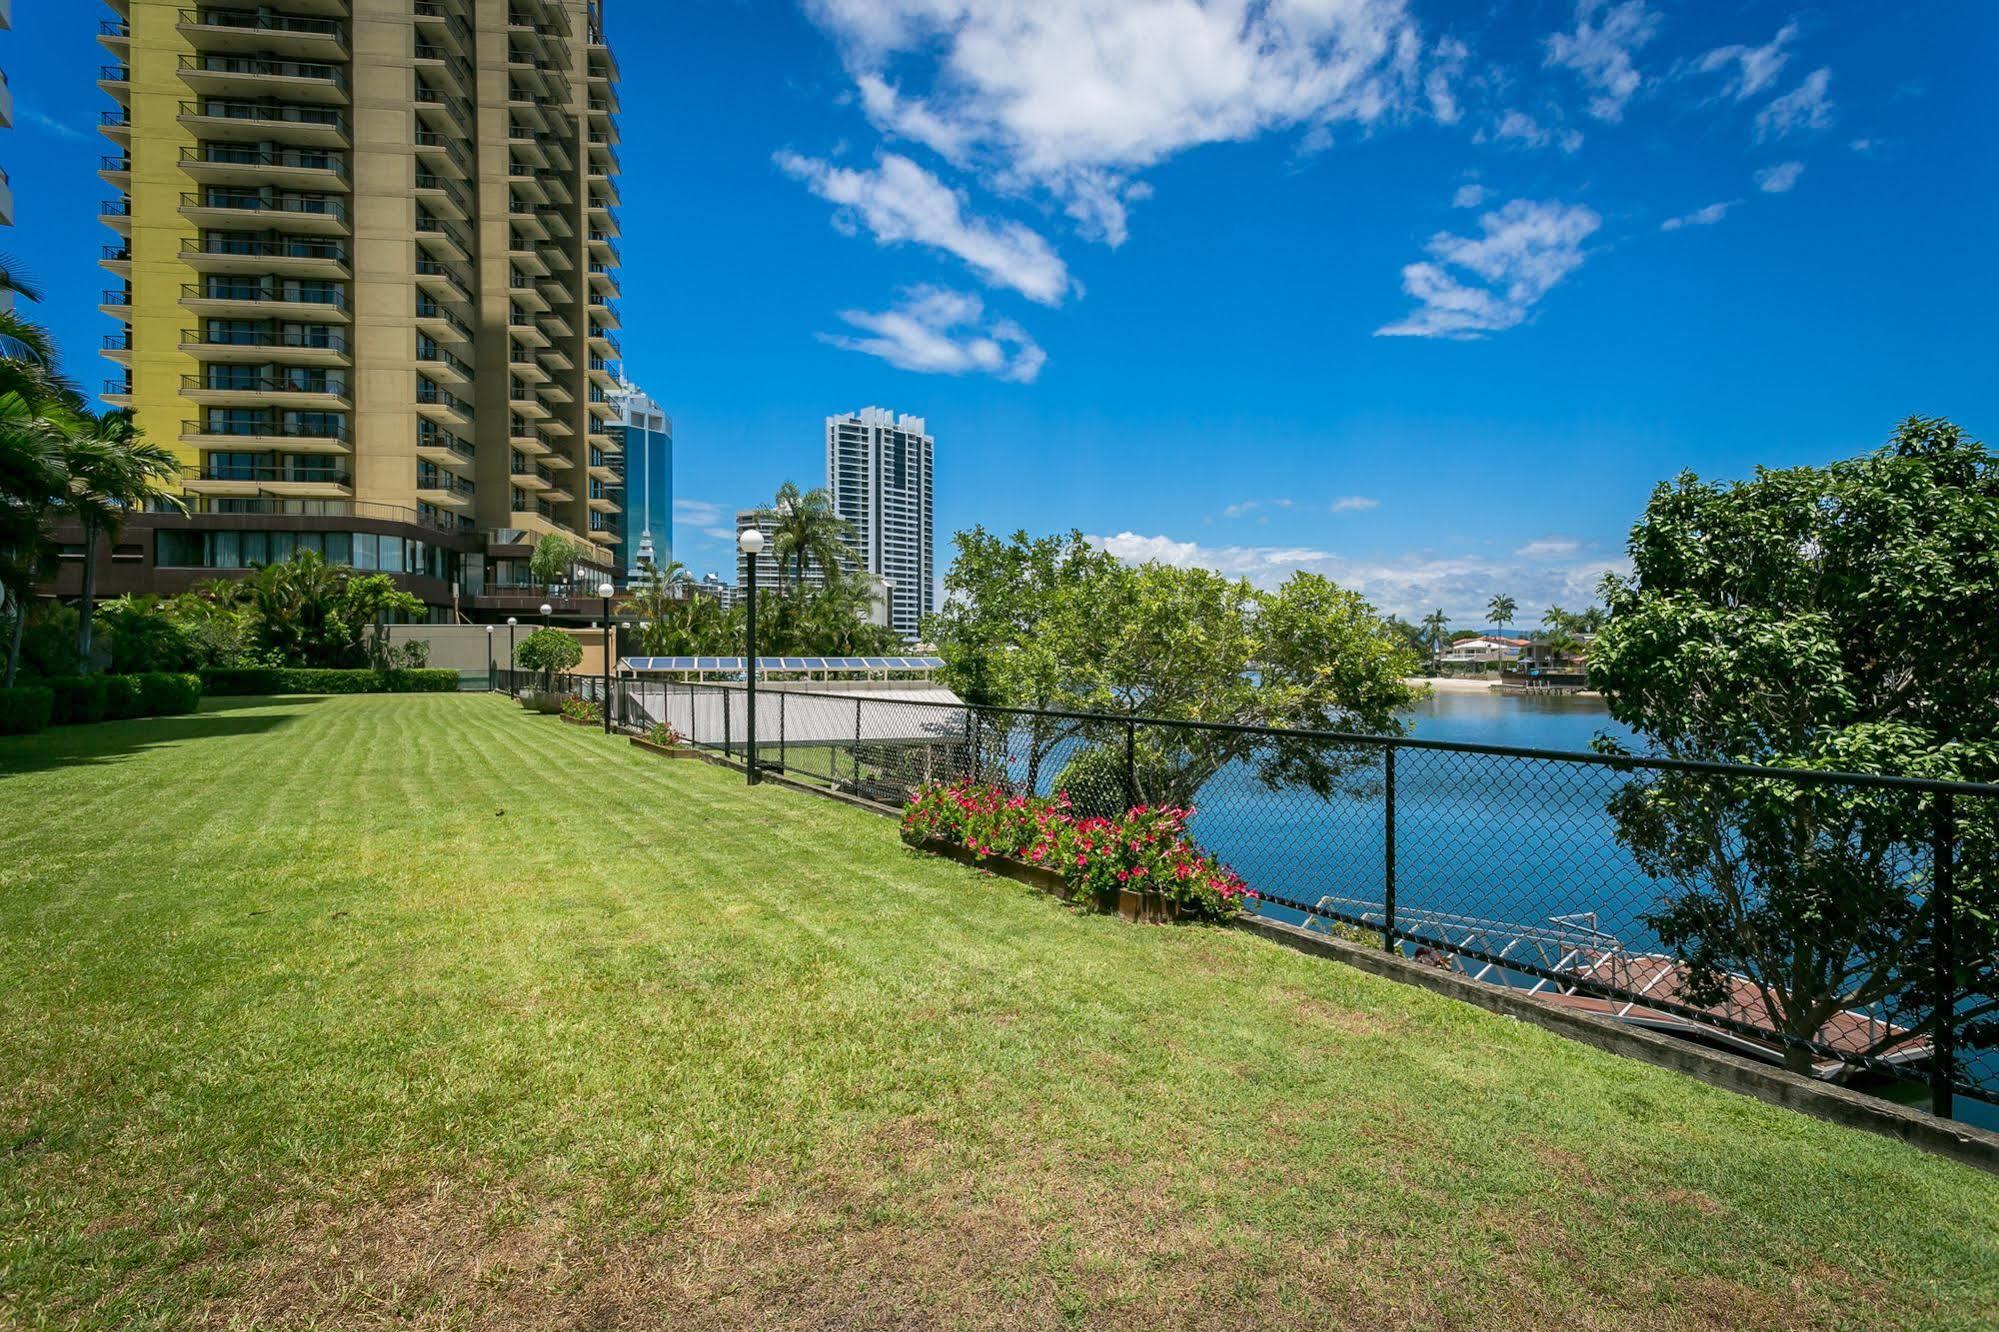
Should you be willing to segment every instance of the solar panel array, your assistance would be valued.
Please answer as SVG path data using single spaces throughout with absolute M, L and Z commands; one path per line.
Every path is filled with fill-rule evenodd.
M 945 663 L 938 657 L 762 657 L 757 659 L 759 671 L 809 671 L 813 672 L 862 671 L 913 671 L 942 669 Z M 746 659 L 741 657 L 672 656 L 668 657 L 628 657 L 621 660 L 621 668 L 635 672 L 744 671 Z

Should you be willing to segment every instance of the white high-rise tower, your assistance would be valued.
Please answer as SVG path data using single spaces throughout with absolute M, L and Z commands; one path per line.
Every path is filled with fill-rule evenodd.
M 935 610 L 934 557 L 933 440 L 922 417 L 897 416 L 885 409 L 869 406 L 856 413 L 826 419 L 827 484 L 838 512 L 853 525 L 854 544 L 867 571 L 885 580 L 888 609 L 887 623 L 907 640 L 916 640 L 922 620 Z

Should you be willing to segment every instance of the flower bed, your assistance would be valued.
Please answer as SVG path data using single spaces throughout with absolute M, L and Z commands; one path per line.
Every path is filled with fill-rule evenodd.
M 664 723 L 654 724 L 645 736 L 631 736 L 630 744 L 670 758 L 703 758 L 699 750 L 688 745 L 676 728 Z
M 918 792 L 904 811 L 902 827 L 906 842 L 962 849 L 974 862 L 995 861 L 1059 875 L 1074 899 L 1099 906 L 1116 905 L 1129 919 L 1168 920 L 1183 915 L 1223 920 L 1238 913 L 1255 894 L 1234 873 L 1198 848 L 1185 831 L 1193 810 L 1137 806 L 1118 818 L 1076 817 L 1065 793 L 1048 798 L 1014 795 L 1001 788 L 964 784 L 932 785 Z
M 604 716 L 601 703 L 578 696 L 570 696 L 561 701 L 560 714 L 563 720 L 578 724 L 602 725 Z

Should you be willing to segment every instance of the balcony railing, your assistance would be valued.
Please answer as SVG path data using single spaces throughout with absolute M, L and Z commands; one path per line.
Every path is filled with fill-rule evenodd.
M 417 489 L 440 490 L 469 497 L 475 492 L 472 483 L 452 473 L 431 467 L 419 466 L 417 474 Z
M 183 284 L 181 291 L 183 299 L 238 302 L 264 302 L 325 305 L 342 310 L 348 309 L 347 292 L 341 288 L 311 289 L 209 282 L 200 284 Z
M 344 135 L 347 127 L 345 116 L 336 108 L 272 102 L 256 102 L 222 98 L 206 98 L 179 102 L 180 115 L 318 126 L 334 129 Z M 121 123 L 130 124 L 128 115 Z
M 130 201 L 125 199 L 100 201 L 98 211 L 100 216 L 129 216 L 131 209 Z
M 214 481 L 269 482 L 327 484 L 345 487 L 352 485 L 352 477 L 348 472 L 332 469 L 209 463 L 200 468 L 200 479 Z
M 333 331 L 314 328 L 306 330 L 293 329 L 241 330 L 196 330 L 184 340 L 200 345 L 262 347 L 322 351 L 345 354 L 348 348 L 345 338 Z
M 296 377 L 276 377 L 260 375 L 246 377 L 183 375 L 181 381 L 183 393 L 200 392 L 309 394 L 345 397 L 348 389 L 343 381 L 322 376 Z
M 245 145 L 211 143 L 195 146 L 183 146 L 180 155 L 181 162 L 198 164 L 275 167 L 303 170 L 326 170 L 344 179 L 349 175 L 344 158 L 337 154 L 310 150 L 292 149 L 273 151 Z
M 112 306 L 117 307 L 130 305 L 132 301 L 132 292 L 128 289 L 105 289 L 100 292 L 100 305 Z
M 419 275 L 443 277 L 458 295 L 468 302 L 472 299 L 468 288 L 465 283 L 449 265 L 429 255 L 420 253 L 417 257 L 415 270 Z
M 332 19 L 276 14 L 265 10 L 181 9 L 178 20 L 183 24 L 288 33 L 329 38 L 346 47 L 346 38 L 339 22 Z
M 241 257 L 328 260 L 345 263 L 349 257 L 344 244 L 336 240 L 290 237 L 257 237 L 227 233 L 217 233 L 201 238 L 184 240 L 180 253 Z
M 270 195 L 247 191 L 211 189 L 206 191 L 183 193 L 180 201 L 184 208 L 197 208 L 257 212 L 278 212 L 302 215 L 328 216 L 343 222 L 349 217 L 345 204 L 338 199 L 320 196 L 279 194 Z
M 182 434 L 227 437 L 265 437 L 345 441 L 349 438 L 348 426 L 339 422 L 288 422 L 274 419 L 245 421 L 223 418 L 213 418 L 205 420 L 183 420 Z
M 181 54 L 178 60 L 179 68 L 185 71 L 267 77 L 292 81 L 313 81 L 326 82 L 343 91 L 347 88 L 346 76 L 339 66 L 318 62 L 236 56 L 212 53 Z
M 421 361 L 442 364 L 469 378 L 472 373 L 469 366 L 453 353 L 435 345 L 427 346 L 419 345 L 417 359 Z

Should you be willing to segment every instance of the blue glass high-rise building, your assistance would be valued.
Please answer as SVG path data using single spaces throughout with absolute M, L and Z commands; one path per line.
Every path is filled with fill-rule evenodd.
M 607 428 L 622 444 L 622 450 L 608 458 L 622 491 L 622 511 L 619 518 L 624 569 L 621 582 L 627 584 L 642 577 L 646 563 L 664 567 L 672 561 L 673 463 L 672 420 L 663 409 L 637 386 L 621 377 L 617 386 L 606 394 L 620 415 Z

